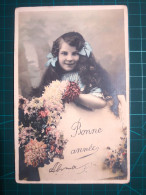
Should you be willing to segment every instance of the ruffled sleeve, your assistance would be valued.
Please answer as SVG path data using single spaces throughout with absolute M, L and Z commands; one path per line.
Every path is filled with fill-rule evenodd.
M 93 96 L 99 97 L 104 99 L 104 96 L 102 92 L 101 88 L 96 87 L 90 90 L 90 94 L 95 95 Z

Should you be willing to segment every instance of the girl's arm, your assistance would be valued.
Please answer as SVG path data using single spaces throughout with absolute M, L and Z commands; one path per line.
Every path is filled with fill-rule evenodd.
M 75 102 L 80 104 L 88 108 L 93 109 L 97 109 L 102 108 L 106 106 L 106 101 L 99 97 L 97 97 L 91 94 L 80 94 L 79 96 L 75 101 Z

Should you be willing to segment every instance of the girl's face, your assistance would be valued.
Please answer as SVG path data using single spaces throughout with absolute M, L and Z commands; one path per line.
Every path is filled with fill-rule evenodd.
M 79 61 L 79 55 L 77 50 L 76 47 L 70 46 L 68 43 L 64 42 L 61 45 L 61 47 L 59 51 L 59 57 L 58 55 L 59 61 L 59 63 L 62 69 L 66 71 L 70 71 L 74 70 L 77 65 L 78 59 Z

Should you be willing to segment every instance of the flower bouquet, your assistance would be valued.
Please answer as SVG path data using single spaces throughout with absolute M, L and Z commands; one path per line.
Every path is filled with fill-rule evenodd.
M 120 136 L 121 142 L 118 147 L 117 150 L 113 150 L 109 147 L 107 147 L 107 149 L 108 153 L 106 158 L 104 162 L 104 168 L 108 168 L 112 170 L 113 173 L 117 173 L 115 172 L 120 171 L 124 174 L 125 177 L 127 174 L 127 139 L 126 132 L 124 129 L 124 135 L 125 136 L 121 137 Z
M 78 85 L 74 82 L 64 81 L 59 81 L 57 80 L 52 82 L 49 86 L 46 86 L 44 92 L 40 98 L 32 98 L 30 101 L 20 95 L 19 100 L 19 147 L 23 149 L 24 153 L 24 162 L 27 166 L 31 166 L 35 167 L 44 166 L 44 164 L 49 164 L 56 156 L 61 159 L 65 157 L 63 157 L 63 152 L 65 145 L 68 141 L 64 139 L 63 133 L 57 127 L 59 123 L 62 118 L 61 114 L 64 110 L 66 101 L 68 103 L 72 101 L 79 96 L 80 92 Z

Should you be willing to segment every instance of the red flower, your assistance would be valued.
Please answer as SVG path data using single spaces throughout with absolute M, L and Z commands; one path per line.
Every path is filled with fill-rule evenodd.
M 49 113 L 49 111 L 47 110 L 43 111 L 39 111 L 38 115 L 42 118 L 45 118 Z
M 51 127 L 47 127 L 46 130 L 46 134 L 48 135 L 51 130 Z
M 60 152 L 58 148 L 57 147 L 55 151 L 58 155 Z
M 63 150 L 61 149 L 60 151 L 57 147 L 55 151 L 57 155 L 58 154 L 62 154 L 61 155 L 63 154 Z
M 69 82 L 69 85 L 68 85 L 64 94 L 62 98 L 64 101 L 68 103 L 75 100 L 79 95 L 80 93 L 80 89 L 78 85 L 76 84 L 78 83 L 73 82 Z
M 52 144 L 50 150 L 52 152 L 53 152 L 55 148 Z

